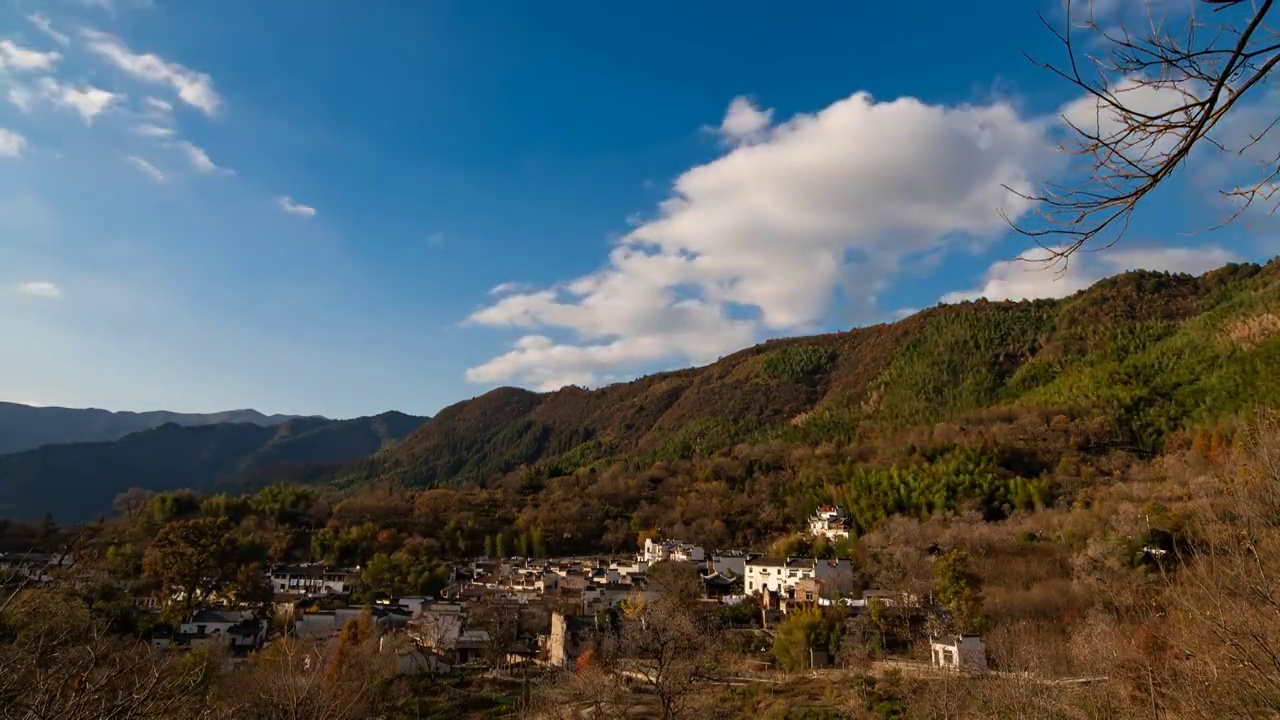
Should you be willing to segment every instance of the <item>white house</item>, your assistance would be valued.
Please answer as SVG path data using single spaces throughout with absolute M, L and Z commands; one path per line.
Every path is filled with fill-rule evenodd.
M 949 635 L 933 639 L 931 643 L 931 664 L 936 667 L 961 670 L 985 670 L 988 666 L 985 645 L 980 637 L 971 635 Z
M 230 628 L 246 621 L 255 619 L 253 610 L 246 610 L 203 609 L 195 612 L 189 621 L 181 624 L 179 631 L 184 634 L 212 634 L 226 633 Z
M 844 510 L 838 506 L 821 506 L 809 520 L 810 533 L 815 536 L 831 539 L 844 539 L 849 537 L 849 531 L 848 520 Z
M 705 558 L 705 552 L 703 548 L 698 546 L 673 540 L 655 540 L 648 538 L 637 559 L 650 564 L 667 560 L 682 562 L 703 562 Z
M 848 559 L 832 560 L 822 560 L 802 558 L 757 557 L 746 562 L 744 591 L 748 596 L 772 592 L 788 596 L 793 594 L 797 583 L 805 579 L 815 579 L 843 594 L 852 591 L 854 578 L 852 565 Z
M 274 592 L 285 593 L 321 594 L 330 593 L 344 594 L 351 591 L 360 574 L 360 568 L 332 568 L 316 563 L 295 565 L 277 565 L 272 567 L 268 577 Z
M 253 610 L 245 610 L 203 609 L 195 612 L 190 621 L 180 624 L 179 633 L 181 637 L 201 639 L 208 638 L 211 642 L 220 643 L 233 648 L 257 648 L 266 640 L 266 626 L 255 617 Z

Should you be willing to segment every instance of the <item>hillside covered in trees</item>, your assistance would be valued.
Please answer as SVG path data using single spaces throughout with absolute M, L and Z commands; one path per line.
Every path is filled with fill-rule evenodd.
M 837 502 L 854 509 L 861 528 L 897 511 L 918 514 L 973 505 L 992 516 L 1047 503 L 1103 473 L 1193 444 L 1205 452 L 1229 442 L 1255 407 L 1280 401 L 1280 260 L 1264 265 L 1229 265 L 1199 277 L 1138 271 L 1111 278 L 1066 299 L 1019 302 L 973 302 L 935 307 L 895 323 L 818 336 L 766 342 L 699 368 L 663 373 L 594 390 L 570 387 L 549 394 L 504 387 L 444 409 L 429 422 L 396 414 L 350 421 L 294 420 L 273 429 L 244 425 L 157 429 L 112 443 L 53 446 L 0 458 L 0 516 L 38 517 L 51 508 L 59 521 L 105 515 L 113 495 L 136 485 L 156 492 L 190 487 L 204 492 L 245 492 L 279 482 L 359 487 L 455 488 L 508 524 L 523 513 L 526 529 L 559 527 L 563 548 L 617 547 L 639 528 L 685 526 L 710 521 L 649 508 L 695 487 L 662 488 L 663 481 L 695 482 L 705 508 L 724 498 L 708 543 L 754 542 L 801 519 L 815 501 Z M 467 541 L 473 548 L 487 534 L 476 527 Z M 583 516 L 562 509 L 589 507 L 601 504 Z
M 419 487 L 483 483 L 524 465 L 549 478 L 623 459 L 633 467 L 708 457 L 742 443 L 875 444 L 883 437 L 948 422 L 972 423 L 974 418 L 1001 413 L 1055 411 L 1072 418 L 1090 418 L 1107 426 L 1107 445 L 1151 458 L 1182 431 L 1224 429 L 1253 404 L 1280 401 L 1280 261 L 1264 265 L 1230 265 L 1198 277 L 1138 271 L 1114 277 L 1066 299 L 1017 302 L 969 302 L 926 310 L 901 321 L 820 336 L 771 341 L 724 358 L 709 366 L 653 375 L 591 391 L 572 386 L 546 395 L 505 387 L 447 408 L 390 452 L 343 470 L 339 478 L 347 484 L 385 479 Z

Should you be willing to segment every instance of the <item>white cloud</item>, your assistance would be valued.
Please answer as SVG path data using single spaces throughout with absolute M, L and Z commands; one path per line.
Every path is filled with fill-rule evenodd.
M 488 295 L 497 296 L 506 295 L 518 292 L 525 292 L 533 289 L 533 286 L 526 283 L 512 282 L 504 282 L 495 286 L 488 291 Z
M 316 209 L 313 207 L 294 202 L 290 196 L 282 196 L 277 199 L 277 203 L 284 212 L 306 218 L 314 217 L 317 213 Z
M 79 114 L 86 124 L 91 124 L 98 115 L 106 111 L 116 102 L 125 97 L 99 88 L 87 85 L 79 86 L 70 85 L 51 78 L 45 77 L 38 82 L 39 95 L 55 105 L 72 110 Z M 23 107 L 14 97 L 11 89 L 10 100 Z
M 152 113 L 167 117 L 173 110 L 173 105 L 165 100 L 151 96 L 144 97 L 144 104 Z
M 143 124 L 135 126 L 133 130 L 135 134 L 145 137 L 162 138 L 167 138 L 175 135 L 175 131 L 173 128 L 149 124 Z
M 4 128 L 0 128 L 0 157 L 15 158 L 21 156 L 27 144 L 26 138 L 22 135 L 18 133 Z
M 1196 0 L 1145 0 L 1138 2 L 1131 0 L 1070 0 L 1073 25 L 1082 25 L 1091 21 L 1106 29 L 1110 33 L 1119 35 L 1122 25 L 1139 26 L 1144 24 L 1148 26 L 1164 26 L 1176 20 L 1180 20 L 1192 15 Z M 1060 7 L 1065 8 L 1068 3 L 1062 2 Z
M 732 100 L 717 131 L 730 145 L 760 140 L 772 123 L 773 109 L 760 110 L 749 97 L 741 96 Z
M 31 112 L 39 95 L 31 88 L 27 86 L 15 83 L 11 85 L 6 95 L 7 99 L 22 112 Z
M 600 270 L 548 289 L 507 294 L 469 316 L 469 323 L 528 330 L 511 351 L 467 371 L 467 380 L 482 383 L 512 382 L 549 389 L 567 381 L 585 385 L 609 375 L 630 374 L 672 364 L 707 362 L 768 335 L 817 329 L 839 289 L 855 305 L 868 307 L 904 261 L 948 248 L 958 237 L 975 246 L 1007 230 L 997 209 L 1017 218 L 1031 206 L 1001 186 L 1031 192 L 1034 172 L 1053 173 L 1061 160 L 1045 138 L 1049 120 L 1023 118 L 1010 104 L 941 107 L 906 98 L 881 103 L 859 92 L 813 114 L 801 114 L 781 124 L 760 127 L 757 120 L 730 125 L 740 134 L 755 131 L 755 139 L 681 175 L 655 217 L 626 233 Z
M 113 15 L 122 7 L 127 10 L 145 10 L 154 8 L 154 0 L 111 0 L 80 0 L 82 5 L 89 8 L 95 8 L 103 10 L 112 15 Z
M 34 12 L 26 16 L 27 20 L 40 31 L 64 47 L 70 45 L 70 39 L 67 35 L 56 30 L 47 16 L 39 12 Z
M 1053 263 L 1051 249 L 1037 247 L 1024 252 L 1016 259 L 995 262 L 984 275 L 982 286 L 972 290 L 951 292 L 940 298 L 945 304 L 984 298 L 994 301 L 1066 297 L 1090 286 L 1106 277 L 1131 270 L 1148 270 L 1197 275 L 1231 262 L 1239 262 L 1238 256 L 1218 246 L 1187 247 L 1114 248 L 1098 253 L 1084 253 L 1073 256 L 1069 264 Z
M 30 281 L 17 284 L 14 288 L 15 293 L 22 295 L 41 298 L 56 299 L 61 297 L 61 290 L 55 283 L 44 281 Z
M 194 168 L 200 172 L 208 174 L 220 172 L 231 173 L 229 169 L 221 168 L 214 163 L 203 149 L 188 141 L 180 140 L 169 144 L 169 146 L 178 150 L 186 156 Z
M 166 182 L 167 178 L 166 174 L 149 161 L 137 156 L 128 156 L 127 161 L 140 171 L 147 175 L 153 180 L 160 183 Z
M 171 62 L 151 53 L 141 54 L 133 53 L 118 37 L 92 29 L 82 29 L 82 33 L 87 40 L 89 49 L 105 58 L 127 73 L 141 80 L 171 86 L 183 102 L 211 116 L 217 113 L 221 104 L 221 99 L 214 87 L 212 79 L 208 74 L 192 70 L 179 64 Z
M 425 241 L 427 245 L 434 247 L 442 247 L 445 241 L 445 235 L 443 232 L 437 231 L 428 236 Z
M 1153 84 L 1133 78 L 1124 78 L 1107 87 L 1109 100 L 1086 94 L 1064 105 L 1060 110 L 1062 117 L 1075 128 L 1088 135 L 1097 136 L 1108 142 L 1121 155 L 1139 165 L 1149 165 L 1158 159 L 1159 154 L 1169 150 L 1180 140 L 1174 132 L 1152 137 L 1149 133 L 1129 133 L 1129 113 L 1139 113 L 1143 115 L 1160 115 L 1197 101 L 1197 89 L 1189 83 Z M 1188 113 L 1169 117 L 1170 121 L 1188 118 Z M 1115 105 L 1123 106 L 1125 113 L 1118 110 Z M 1073 138 L 1072 142 L 1080 142 L 1080 138 Z
M 22 47 L 9 40 L 0 40 L 0 69 L 20 71 L 49 71 L 61 57 L 59 53 L 51 51 L 44 52 Z

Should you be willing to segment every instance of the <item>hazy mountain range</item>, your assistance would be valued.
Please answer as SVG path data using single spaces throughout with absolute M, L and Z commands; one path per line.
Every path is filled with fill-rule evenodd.
M 373 454 L 401 440 L 427 420 L 397 412 L 347 420 L 306 417 L 265 416 L 252 410 L 195 416 L 166 413 L 125 414 L 124 425 L 141 415 L 149 418 L 178 416 L 193 423 L 187 427 L 172 421 L 112 440 L 50 444 L 0 456 L 0 517 L 33 518 L 50 511 L 59 521 L 82 521 L 109 513 L 113 496 L 134 485 L 153 490 L 187 489 L 240 491 L 274 481 L 311 479 L 314 474 Z M 121 423 L 109 428 L 113 413 L 58 409 L 57 418 L 73 418 L 78 411 L 89 415 L 63 424 L 60 437 L 75 437 L 74 430 L 113 435 L 120 432 Z M 41 412 L 49 408 L 24 408 Z
M 58 407 L 37 407 L 0 401 L 0 454 L 12 453 L 48 444 L 63 443 L 114 441 L 132 433 L 172 423 L 181 426 L 198 426 L 228 423 L 246 423 L 261 426 L 272 426 L 301 417 L 288 415 L 266 415 L 251 409 L 204 414 L 180 413 L 164 411 L 144 412 L 116 412 L 99 409 L 78 409 Z

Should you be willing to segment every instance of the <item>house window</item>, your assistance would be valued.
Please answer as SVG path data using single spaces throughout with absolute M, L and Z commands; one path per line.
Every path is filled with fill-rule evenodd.
M 955 664 L 954 654 L 952 650 L 948 648 L 943 650 L 943 657 L 945 665 L 951 665 Z

